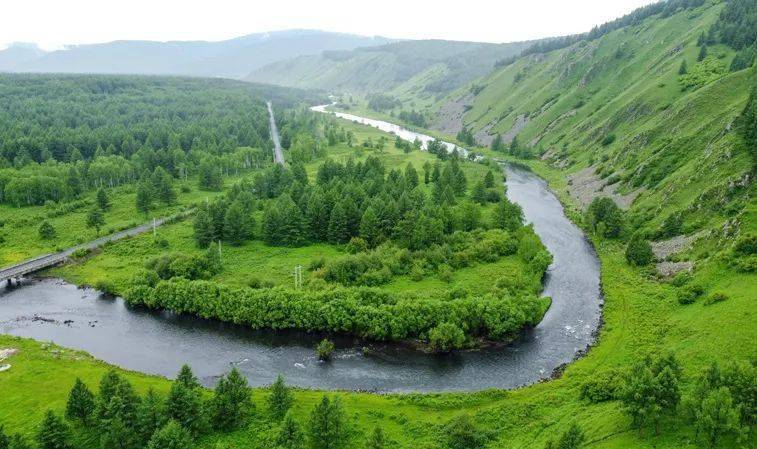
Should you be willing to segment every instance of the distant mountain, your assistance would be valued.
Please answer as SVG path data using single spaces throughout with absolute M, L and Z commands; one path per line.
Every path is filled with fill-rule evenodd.
M 324 51 L 341 51 L 386 44 L 392 40 L 381 37 L 370 37 L 313 30 L 288 30 L 276 32 L 252 34 L 237 38 L 218 42 L 198 41 L 175 41 L 167 42 L 145 41 L 114 41 L 108 43 L 70 46 L 62 50 L 46 52 L 31 44 L 14 44 L 0 52 L 0 71 L 13 72 L 100 73 L 181 75 L 240 78 L 262 66 L 286 59 L 308 55 L 317 55 Z
M 417 40 L 390 43 L 385 45 L 354 49 L 350 51 L 328 51 L 318 55 L 308 55 L 272 63 L 253 71 L 245 79 L 251 81 L 279 84 L 292 87 L 328 89 L 332 91 L 362 93 L 413 90 L 436 94 L 448 92 L 491 71 L 497 62 L 518 54 L 532 43 L 526 42 L 499 44 L 434 40 Z

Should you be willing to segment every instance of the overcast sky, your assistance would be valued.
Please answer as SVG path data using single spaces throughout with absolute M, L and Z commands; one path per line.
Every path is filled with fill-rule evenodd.
M 191 0 L 1 0 L 0 5 L 0 46 L 14 42 L 36 42 L 46 49 L 60 48 L 64 45 L 103 42 L 122 39 L 171 40 L 221 40 L 251 33 L 294 28 L 306 28 L 399 38 L 438 38 L 475 41 L 506 42 L 581 32 L 653 1 L 647 0 L 385 0 L 376 1 L 354 0 L 275 0 L 269 1 Z

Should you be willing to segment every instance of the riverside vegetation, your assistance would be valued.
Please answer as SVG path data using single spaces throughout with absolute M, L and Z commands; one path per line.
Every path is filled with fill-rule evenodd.
M 535 48 L 501 64 L 493 72 L 421 111 L 430 120 L 443 115 L 442 105 L 473 93 L 462 119 L 467 131 L 459 136 L 481 144 L 483 134 L 502 144 L 476 150 L 491 156 L 517 158 L 547 180 L 566 205 L 566 212 L 587 230 L 602 263 L 604 324 L 597 343 L 585 357 L 569 365 L 557 379 L 515 390 L 419 395 L 382 395 L 336 392 L 326 401 L 321 392 L 292 390 L 289 417 L 280 421 L 268 407 L 268 390 L 252 390 L 250 414 L 233 430 L 214 427 L 196 435 L 174 423 L 164 432 L 187 445 L 186 431 L 198 447 L 342 447 L 503 448 L 754 447 L 755 355 L 754 291 L 755 225 L 753 190 L 755 131 L 754 70 L 736 61 L 753 48 L 753 40 L 739 43 L 728 37 L 751 35 L 755 8 L 753 0 L 671 2 L 643 9 L 597 31 Z M 11 369 L 0 378 L 0 417 L 17 449 L 47 429 L 68 427 L 58 417 L 44 418 L 48 407 L 61 417 L 77 377 L 91 386 L 111 368 L 80 353 L 49 347 L 33 341 L 1 336 L 2 346 L 19 348 Z M 304 242 L 305 247 L 268 246 L 256 238 L 238 246 L 225 245 L 221 272 L 201 276 L 224 283 L 244 290 L 267 282 L 244 276 L 231 260 L 252 248 L 274 258 L 273 282 L 287 283 L 295 253 L 313 261 L 316 248 L 325 255 L 324 264 L 314 263 L 313 283 L 325 283 L 326 263 L 344 258 L 366 259 L 365 267 L 384 269 L 368 263 L 372 252 L 401 242 L 392 238 L 377 246 Z M 104 279 L 108 269 L 114 273 L 113 290 L 128 288 L 135 273 L 116 261 L 143 261 L 165 253 L 164 243 L 144 236 L 109 246 L 95 257 L 55 271 L 77 281 Z M 394 148 L 378 133 L 346 122 L 331 129 L 345 129 L 345 141 L 323 147 L 345 167 L 349 154 L 365 163 L 368 152 L 401 173 L 410 161 L 418 171 L 425 161 L 435 162 L 433 155 Z M 691 267 L 674 276 L 659 274 L 648 254 L 660 241 L 702 233 L 692 245 L 656 263 L 689 263 Z M 214 256 L 197 247 L 193 222 L 172 223 L 163 237 L 171 248 L 212 261 Z M 438 271 L 428 270 L 418 282 L 403 274 L 373 287 L 399 292 L 449 289 Z M 143 396 L 152 387 L 162 397 L 170 396 L 169 380 L 121 371 Z M 77 423 L 71 425 L 69 439 L 54 439 L 79 447 L 99 447 L 101 438 Z M 523 291 L 533 291 L 535 275 L 519 257 L 507 256 L 488 265 L 508 264 L 522 274 Z M 605 188 L 587 198 L 577 195 L 578 173 L 585 169 Z M 487 264 L 453 270 L 453 281 L 479 294 L 465 279 L 479 279 Z M 277 195 L 256 199 L 256 231 L 263 222 L 266 204 L 280 199 Z M 486 165 L 461 163 L 468 179 L 485 179 Z M 330 277 L 333 289 L 357 288 L 350 281 L 369 271 L 358 270 L 355 277 Z M 310 184 L 316 187 L 318 168 L 324 161 L 302 161 Z M 277 442 L 278 435 L 302 434 L 306 435 L 294 446 Z M 524 113 L 529 119 L 513 141 L 508 131 Z M 333 423 L 328 432 L 312 433 L 312 422 Z M 211 402 L 199 401 L 206 416 L 213 416 Z M 314 412 L 332 409 L 335 396 L 341 404 L 333 414 Z M 323 123 L 314 141 L 328 138 Z M 396 95 L 406 109 L 413 109 L 406 97 Z M 201 397 L 212 397 L 212 392 L 199 389 Z M 295 111 L 280 120 L 296 120 Z M 493 203 L 480 208 L 493 213 Z

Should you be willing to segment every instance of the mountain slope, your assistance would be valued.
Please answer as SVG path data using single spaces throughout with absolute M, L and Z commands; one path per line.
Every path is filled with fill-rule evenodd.
M 751 163 L 749 153 L 734 129 L 734 122 L 743 109 L 749 95 L 751 70 L 728 71 L 736 50 L 714 41 L 707 49 L 709 55 L 700 62 L 697 41 L 717 21 L 725 4 L 710 1 L 701 6 L 686 8 L 669 15 L 658 14 L 631 26 L 624 27 L 593 40 L 584 40 L 554 52 L 530 54 L 476 82 L 480 90 L 475 94 L 466 86 L 435 106 L 435 129 L 452 136 L 465 126 L 471 130 L 480 144 L 489 144 L 498 133 L 507 145 L 517 134 L 518 154 L 527 153 L 538 156 L 568 176 L 570 193 L 584 208 L 595 196 L 611 196 L 621 207 L 630 208 L 632 224 L 656 239 L 713 228 L 729 220 L 738 218 L 744 201 L 749 201 Z M 667 235 L 660 230 L 664 221 L 683 218 L 677 234 Z M 683 60 L 688 67 L 686 74 L 678 74 Z M 739 189 L 728 188 L 734 183 L 747 186 Z M 735 209 L 723 207 L 733 202 Z
M 349 50 L 359 47 L 386 44 L 389 39 L 378 37 L 370 37 L 310 30 L 289 30 L 270 33 L 259 33 L 219 42 L 189 41 L 158 42 L 152 41 L 117 41 L 99 44 L 72 46 L 63 50 L 48 52 L 39 51 L 30 57 L 29 53 L 16 45 L 0 52 L 0 71 L 31 72 L 147 74 L 166 74 L 239 78 L 259 67 L 273 62 L 304 55 L 315 54 L 329 50 Z
M 366 93 L 402 90 L 406 83 L 412 84 L 417 94 L 426 93 L 432 95 L 446 93 L 461 85 L 490 71 L 497 61 L 516 55 L 528 46 L 527 42 L 504 44 L 495 44 L 433 40 L 403 41 L 380 46 L 340 52 L 325 52 L 321 55 L 305 56 L 268 65 L 252 72 L 246 79 L 252 81 L 280 84 L 294 87 L 323 89 L 335 92 Z M 424 81 L 418 85 L 414 83 L 420 79 Z

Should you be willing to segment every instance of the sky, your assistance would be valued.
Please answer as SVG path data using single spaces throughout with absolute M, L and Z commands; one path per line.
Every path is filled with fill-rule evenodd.
M 508 42 L 588 31 L 593 26 L 611 20 L 653 1 L 647 0 L 386 0 L 377 1 L 355 0 L 274 0 L 265 2 L 258 0 L 237 1 L 227 0 L 198 1 L 192 0 L 1 0 L 0 5 L 0 47 L 15 42 L 33 42 L 48 50 L 61 48 L 65 45 L 107 42 L 114 40 L 222 40 L 252 33 L 297 28 L 315 29 L 405 39 L 439 38 L 443 39 L 494 42 Z

